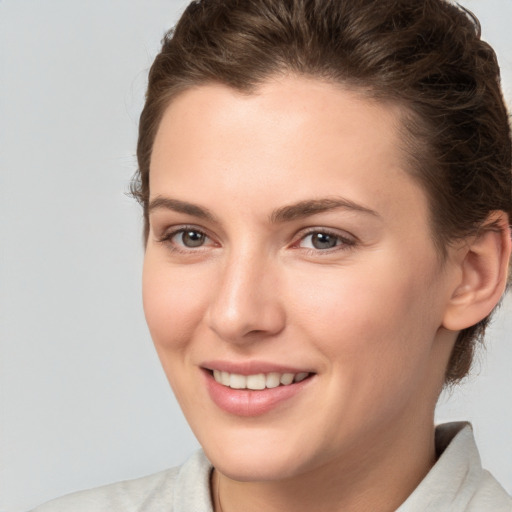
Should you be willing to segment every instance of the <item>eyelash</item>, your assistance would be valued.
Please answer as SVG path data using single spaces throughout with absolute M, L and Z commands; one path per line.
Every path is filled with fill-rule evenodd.
M 357 244 L 357 240 L 352 237 L 344 236 L 337 232 L 326 228 L 311 228 L 301 234 L 299 240 L 294 244 L 294 248 L 300 249 L 311 255 L 327 255 L 337 251 L 346 251 L 354 248 Z M 300 247 L 300 243 L 304 241 L 306 238 L 316 234 L 321 234 L 336 238 L 339 243 L 332 248 L 320 249 Z
M 193 232 L 203 236 L 207 239 L 212 239 L 204 231 L 194 226 L 185 225 L 175 229 L 169 232 L 166 232 L 160 237 L 156 239 L 160 243 L 166 244 L 171 251 L 179 253 L 183 253 L 187 254 L 191 252 L 196 252 L 204 250 L 204 246 L 199 246 L 195 248 L 189 247 L 189 248 L 183 245 L 179 245 L 172 241 L 173 238 L 181 233 L 182 234 L 189 232 Z
M 344 236 L 334 231 L 324 228 L 311 228 L 305 232 L 301 233 L 299 239 L 293 243 L 292 248 L 301 250 L 310 255 L 326 255 L 338 251 L 346 251 L 351 249 L 357 245 L 357 240 L 348 236 Z M 165 233 L 156 240 L 160 243 L 166 244 L 170 250 L 174 252 L 187 254 L 204 250 L 204 245 L 193 247 L 187 247 L 183 245 L 179 245 L 172 241 L 177 235 L 189 232 L 194 232 L 208 239 L 212 240 L 205 231 L 192 225 L 184 225 Z M 304 241 L 306 238 L 316 234 L 321 234 L 336 238 L 339 243 L 332 247 L 324 249 L 320 249 L 300 247 L 300 243 Z

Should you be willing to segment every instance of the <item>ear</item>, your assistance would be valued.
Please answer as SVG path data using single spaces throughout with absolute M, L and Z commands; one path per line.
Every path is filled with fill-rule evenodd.
M 508 215 L 502 211 L 495 211 L 490 214 L 483 228 L 479 234 L 469 240 L 460 250 L 457 273 L 458 278 L 444 315 L 443 326 L 451 331 L 458 331 L 473 326 L 491 313 L 505 291 L 512 244 Z

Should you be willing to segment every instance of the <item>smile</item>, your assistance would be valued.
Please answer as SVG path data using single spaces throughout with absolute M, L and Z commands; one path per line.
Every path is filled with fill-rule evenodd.
M 276 388 L 280 386 L 286 386 L 300 382 L 307 378 L 310 374 L 306 372 L 295 373 L 279 373 L 275 372 L 254 374 L 250 375 L 244 375 L 217 370 L 213 370 L 213 376 L 216 382 L 232 389 L 242 390 L 244 389 L 255 390 L 259 390 Z
M 306 371 L 298 368 L 282 367 L 272 363 L 259 362 L 237 363 L 216 361 L 202 364 L 204 382 L 209 396 L 214 404 L 226 413 L 243 417 L 253 417 L 265 414 L 303 395 L 313 386 L 317 376 L 316 372 Z

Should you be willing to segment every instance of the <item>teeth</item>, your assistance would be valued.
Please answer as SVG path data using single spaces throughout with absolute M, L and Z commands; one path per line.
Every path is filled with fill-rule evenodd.
M 294 374 L 288 373 L 284 373 L 286 374 L 281 375 L 280 379 L 280 383 L 284 385 L 288 385 L 292 383 L 294 378 Z
M 247 388 L 249 389 L 256 390 L 260 390 L 265 389 L 266 383 L 266 378 L 264 374 L 257 374 L 255 375 L 251 375 L 247 376 Z
M 266 388 L 275 388 L 281 385 L 288 385 L 300 382 L 307 378 L 310 374 L 306 372 L 301 372 L 296 374 L 290 373 L 281 374 L 276 372 L 272 372 L 267 374 L 260 373 L 246 376 L 217 370 L 213 370 L 213 376 L 216 382 L 233 389 L 239 389 L 262 390 Z
M 247 377 L 242 375 L 236 374 L 230 374 L 229 388 L 230 387 L 234 389 L 246 389 L 247 387 Z
M 274 388 L 279 386 L 280 384 L 280 374 L 278 373 L 269 373 L 266 377 L 266 387 L 269 388 Z
M 221 372 L 221 377 L 219 382 L 226 386 L 229 386 L 230 382 L 230 374 L 227 372 Z

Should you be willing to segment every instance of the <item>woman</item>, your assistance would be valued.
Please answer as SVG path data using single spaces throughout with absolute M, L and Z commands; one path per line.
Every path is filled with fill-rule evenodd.
M 494 478 L 482 469 L 469 425 L 451 424 L 434 428 L 434 408 L 442 387 L 462 380 L 469 370 L 474 347 L 505 290 L 511 250 L 510 221 L 512 215 L 510 126 L 499 86 L 499 70 L 493 50 L 480 40 L 478 22 L 472 15 L 442 0 L 312 0 L 274 1 L 211 0 L 192 3 L 166 38 L 150 72 L 146 103 L 140 120 L 138 150 L 139 171 L 133 192 L 143 206 L 145 217 L 144 307 L 148 325 L 167 377 L 203 450 L 181 467 L 141 479 L 68 496 L 36 510 L 43 512 L 56 510 L 295 511 L 310 510 L 329 511 L 512 510 L 512 501 Z

